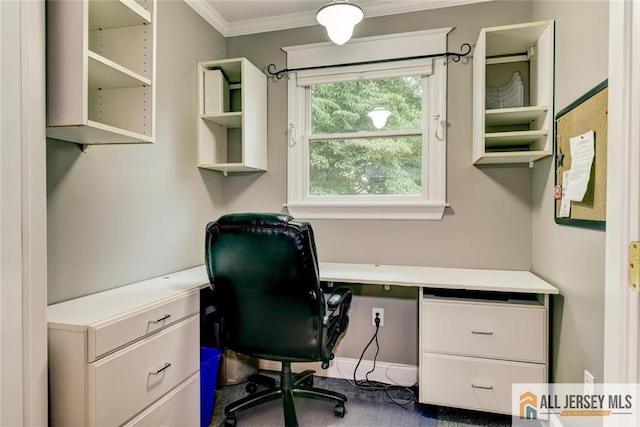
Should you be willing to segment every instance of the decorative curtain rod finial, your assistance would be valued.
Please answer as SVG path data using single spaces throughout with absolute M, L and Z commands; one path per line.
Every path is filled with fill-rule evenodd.
M 268 74 L 275 78 L 279 80 L 286 74 L 288 79 L 289 74 L 289 70 L 288 69 L 276 70 L 276 65 L 272 63 L 267 66 L 267 70 Z
M 448 51 L 446 56 L 450 56 L 454 62 L 459 62 L 462 57 L 466 56 L 470 53 L 472 48 L 470 44 L 468 43 L 463 43 L 459 49 L 463 52 L 459 54 L 455 53 L 449 52 Z

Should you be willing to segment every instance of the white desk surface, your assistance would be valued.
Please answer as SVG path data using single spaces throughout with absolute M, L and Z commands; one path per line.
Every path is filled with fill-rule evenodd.
M 205 265 L 192 268 L 105 291 L 85 296 L 48 306 L 47 313 L 48 327 L 56 329 L 78 329 L 115 316 L 125 315 L 130 312 L 136 311 L 143 307 L 157 304 L 163 301 L 202 287 L 209 283 Z
M 550 284 L 528 271 L 445 268 L 320 262 L 320 280 L 335 282 L 359 284 L 369 284 L 454 289 L 545 294 L 557 294 L 558 290 Z M 72 325 L 90 325 L 105 319 L 139 309 L 147 305 L 155 304 L 183 293 L 205 286 L 209 283 L 205 265 L 193 268 L 101 292 L 48 306 L 47 317 L 50 328 L 68 328 Z
M 559 294 L 558 289 L 529 271 L 505 270 L 496 270 L 407 266 L 337 263 L 320 262 L 319 266 L 321 280 L 335 282 L 435 288 L 488 291 L 547 294 Z

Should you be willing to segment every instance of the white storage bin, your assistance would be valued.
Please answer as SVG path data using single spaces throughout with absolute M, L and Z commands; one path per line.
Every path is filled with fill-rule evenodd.
M 223 113 L 229 111 L 229 84 L 220 70 L 215 69 L 213 70 L 208 70 L 204 72 L 204 90 L 205 94 L 204 101 L 204 114 Z

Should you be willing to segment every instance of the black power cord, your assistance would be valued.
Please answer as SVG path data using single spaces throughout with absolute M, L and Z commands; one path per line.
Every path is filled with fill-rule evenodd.
M 362 390 L 369 391 L 383 391 L 388 399 L 396 405 L 403 407 L 416 401 L 415 390 L 409 387 L 388 384 L 377 381 L 370 380 L 368 377 L 376 368 L 376 363 L 380 348 L 378 340 L 378 334 L 380 326 L 380 319 L 377 313 L 374 320 L 376 328 L 374 334 L 362 352 L 353 374 L 353 381 L 352 385 Z M 359 380 L 356 378 L 356 374 L 365 353 L 369 347 L 375 340 L 376 350 L 374 357 L 372 369 L 365 374 L 365 380 Z M 405 402 L 397 400 L 397 399 L 391 396 L 390 391 L 403 390 L 409 392 L 412 397 Z

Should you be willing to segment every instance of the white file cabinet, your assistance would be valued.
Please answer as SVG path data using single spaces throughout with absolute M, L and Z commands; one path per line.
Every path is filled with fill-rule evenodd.
M 167 425 L 198 426 L 200 422 L 199 339 L 199 288 L 206 283 L 206 273 L 203 266 L 48 306 L 48 335 L 51 426 L 116 426 L 121 425 L 150 426 Z
M 420 303 L 420 402 L 424 403 L 506 414 L 511 414 L 511 389 L 513 383 L 542 383 L 547 381 L 548 297 L 544 295 L 502 293 L 500 298 L 490 293 L 460 293 L 456 296 L 440 296 L 437 290 L 423 289 Z

